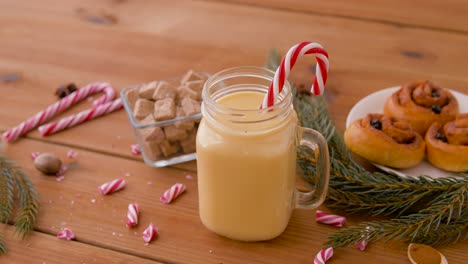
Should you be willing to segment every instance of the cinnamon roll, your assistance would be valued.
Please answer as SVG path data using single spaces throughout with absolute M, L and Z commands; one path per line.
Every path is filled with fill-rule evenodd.
M 383 165 L 396 168 L 407 168 L 418 164 L 424 158 L 425 152 L 425 143 L 420 134 L 413 130 L 410 124 L 404 121 L 381 114 L 367 114 L 364 118 L 356 120 L 346 129 L 344 136 L 345 143 L 352 152 L 359 155 L 372 162 Z
M 455 117 L 459 112 L 459 108 L 457 100 L 449 90 L 436 86 L 427 80 L 423 82 L 414 82 L 403 86 L 389 97 L 384 107 L 384 114 L 406 121 L 411 124 L 414 130 L 424 136 L 430 125 L 435 122 L 445 123 L 455 119 Z
M 468 171 L 468 113 L 458 115 L 454 121 L 449 122 L 442 126 L 441 124 L 435 123 L 430 127 L 426 134 L 425 138 L 427 146 L 427 158 L 430 163 L 435 166 L 442 169 L 453 172 L 461 172 Z

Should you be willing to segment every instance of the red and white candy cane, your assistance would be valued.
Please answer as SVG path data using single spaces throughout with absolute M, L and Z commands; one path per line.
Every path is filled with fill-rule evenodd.
M 359 241 L 356 243 L 357 248 L 361 250 L 361 251 L 365 250 L 368 244 L 368 240 L 364 239 Z
M 67 157 L 70 159 L 74 159 L 78 156 L 78 152 L 74 150 L 71 149 L 71 151 L 70 149 L 67 153 Z
M 43 125 L 38 128 L 39 131 L 42 136 L 47 136 L 60 131 L 77 125 L 87 121 L 115 111 L 121 109 L 123 106 L 121 99 L 120 98 L 113 101 L 98 105 L 90 109 L 81 112 L 74 115 L 69 116 L 54 122 Z
M 67 228 L 62 228 L 64 229 L 57 233 L 57 238 L 65 240 L 71 240 L 75 238 L 75 235 L 73 231 Z
M 93 102 L 94 106 L 109 102 L 114 99 L 116 92 L 108 83 L 99 82 L 97 83 L 93 83 L 83 87 L 72 93 L 46 108 L 46 109 L 29 118 L 17 126 L 6 131 L 2 136 L 4 141 L 9 142 L 16 140 L 19 136 L 23 135 L 49 119 L 92 94 L 100 92 L 104 92 L 105 94 Z
M 133 144 L 129 147 L 131 148 L 131 153 L 134 155 L 140 155 L 141 153 L 141 149 L 139 145 L 137 144 Z
M 370 226 L 367 226 L 365 230 L 366 230 L 366 233 L 361 236 L 361 240 L 356 243 L 356 245 L 361 251 L 365 250 L 367 246 L 369 241 L 368 241 L 370 234 L 370 232 L 374 230 L 374 228 Z
M 38 152 L 32 152 L 31 155 L 32 160 L 34 160 L 42 153 Z
M 316 72 L 311 91 L 315 95 L 321 95 L 323 93 L 328 76 L 329 65 L 328 54 L 319 43 L 303 42 L 293 46 L 290 49 L 282 60 L 280 65 L 276 71 L 273 80 L 270 85 L 267 93 L 261 106 L 261 108 L 266 108 L 274 105 L 278 99 L 279 95 L 283 89 L 284 84 L 288 77 L 291 70 L 299 57 L 308 54 L 313 54 L 317 61 Z
M 331 225 L 337 227 L 343 227 L 346 221 L 346 218 L 342 216 L 330 214 L 319 210 L 317 210 L 316 213 L 316 221 L 324 224 Z
M 101 194 L 106 195 L 115 192 L 124 188 L 126 184 L 126 182 L 124 179 L 120 178 L 103 184 L 98 188 L 101 193 Z
M 329 260 L 332 258 L 333 254 L 333 249 L 332 247 L 328 247 L 330 248 L 323 249 L 315 256 L 314 260 L 314 264 L 324 264 Z
M 159 233 L 158 229 L 157 228 L 154 224 L 150 223 L 148 227 L 143 231 L 143 235 L 142 236 L 143 240 L 147 243 L 151 242 Z
M 180 183 L 175 183 L 170 189 L 166 190 L 162 196 L 160 198 L 160 202 L 161 200 L 164 204 L 168 204 L 170 203 L 187 189 L 185 185 Z
M 128 205 L 127 220 L 127 226 L 129 227 L 133 227 L 137 225 L 138 224 L 139 208 L 138 204 L 134 203 L 132 203 Z

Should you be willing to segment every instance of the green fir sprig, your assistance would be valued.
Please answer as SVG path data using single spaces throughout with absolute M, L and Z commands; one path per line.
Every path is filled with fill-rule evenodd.
M 36 220 L 39 207 L 39 201 L 37 193 L 32 183 L 25 172 L 21 170 L 21 168 L 12 161 L 1 155 L 0 156 L 0 222 L 7 223 L 12 219 L 12 213 L 14 205 L 15 195 L 15 191 L 17 191 L 20 203 L 18 208 L 18 212 L 15 221 L 16 234 L 17 234 L 24 238 L 32 231 Z M 0 253 L 6 253 L 6 248 L 3 240 L 0 237 Z
M 6 254 L 7 252 L 5 244 L 3 240 L 4 239 L 0 237 L 0 254 Z
M 390 172 L 380 171 L 369 171 L 360 164 L 354 161 L 350 152 L 345 145 L 341 134 L 336 130 L 329 113 L 326 99 L 322 96 L 311 97 L 305 94 L 295 93 L 294 100 L 294 106 L 302 125 L 319 131 L 327 140 L 330 153 L 330 182 L 326 205 L 331 208 L 349 213 L 365 212 L 374 216 L 380 215 L 396 217 L 388 220 L 365 222 L 358 225 L 342 229 L 338 232 L 331 235 L 326 243 L 327 246 L 340 247 L 354 244 L 365 238 L 369 241 L 388 240 L 396 240 L 434 245 L 446 244 L 468 238 L 468 173 L 462 173 L 456 174 L 452 177 L 442 178 L 433 178 L 428 175 L 423 175 L 416 177 L 403 177 Z M 303 172 L 303 176 L 309 183 L 314 183 L 314 161 L 307 150 L 302 149 L 298 150 L 298 163 Z M 271 51 L 268 61 L 268 67 L 274 69 L 278 67 L 280 57 L 276 51 Z

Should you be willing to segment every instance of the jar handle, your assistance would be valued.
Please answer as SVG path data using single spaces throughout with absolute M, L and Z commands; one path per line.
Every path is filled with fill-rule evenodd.
M 325 138 L 318 132 L 312 129 L 300 127 L 298 127 L 297 132 L 298 133 L 299 145 L 309 147 L 315 155 L 316 164 L 315 177 L 315 185 L 311 191 L 305 192 L 296 189 L 296 199 L 295 208 L 314 209 L 321 205 L 325 199 L 327 194 L 329 181 L 329 172 L 330 168 L 329 161 L 329 153 L 327 144 Z

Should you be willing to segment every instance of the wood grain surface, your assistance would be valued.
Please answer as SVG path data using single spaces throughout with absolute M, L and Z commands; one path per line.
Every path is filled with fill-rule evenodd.
M 141 263 L 154 264 L 161 263 L 150 260 L 133 256 L 131 255 L 74 241 L 68 241 L 60 240 L 53 236 L 39 232 L 34 231 L 25 241 L 15 236 L 13 227 L 1 224 L 0 228 L 8 246 L 8 256 L 0 256 L 0 263 L 5 264 L 36 263 L 51 264 L 76 263 Z
M 468 22 L 466 15 L 468 8 L 465 1 L 461 0 L 439 1 L 396 1 L 384 0 L 376 1 L 358 0 L 348 1 L 344 0 L 326 1 L 277 0 L 264 1 L 254 0 L 229 0 L 229 2 L 254 6 L 276 9 L 293 12 L 306 13 L 322 16 L 326 16 L 341 17 L 395 25 L 403 27 L 417 27 L 435 30 L 448 31 L 465 34 L 468 33 Z
M 56 101 L 53 94 L 57 86 L 71 82 L 81 85 L 96 81 L 109 81 L 118 91 L 131 84 L 180 76 L 189 69 L 213 72 L 240 65 L 263 65 L 269 49 L 276 48 L 283 53 L 296 42 L 308 39 L 323 44 L 330 54 L 331 70 L 326 93 L 333 119 L 342 132 L 347 114 L 356 102 L 369 93 L 414 80 L 429 79 L 440 85 L 468 94 L 467 56 L 468 52 L 468 20 L 464 19 L 468 4 L 462 1 L 436 2 L 424 1 L 424 12 L 418 12 L 419 1 L 375 4 L 361 0 L 343 1 L 255 1 L 251 0 L 219 1 L 157 1 L 132 0 L 26 1 L 0 0 L 0 130 L 4 131 Z M 167 263 L 311 263 L 315 254 L 335 228 L 315 223 L 312 211 L 296 210 L 285 233 L 273 241 L 258 243 L 241 243 L 222 238 L 206 230 L 199 221 L 195 161 L 159 169 L 147 167 L 139 157 L 130 154 L 130 145 L 136 141 L 125 111 L 117 112 L 45 138 L 33 131 L 15 143 L 6 145 L 4 151 L 30 174 L 41 195 L 41 210 L 35 232 L 31 238 L 31 255 L 19 255 L 22 243 L 11 238 L 11 227 L 6 227 L 5 235 L 10 251 L 9 255 L 0 257 L 0 262 L 19 263 L 34 259 L 49 246 L 68 245 L 64 249 L 72 263 L 76 254 L 91 255 L 92 250 L 109 252 L 109 258 L 95 263 L 115 263 L 121 256 L 123 264 L 156 261 Z M 407 263 L 405 244 L 376 243 L 363 252 L 351 247 L 337 250 L 331 263 Z M 39 174 L 33 167 L 30 157 L 31 151 L 53 152 L 64 158 L 69 149 L 77 149 L 80 155 L 62 182 Z M 297 84 L 310 85 L 313 75 L 314 59 L 301 60 L 294 70 L 290 79 Z M 164 205 L 158 200 L 164 190 L 176 182 L 186 183 L 188 191 L 173 204 Z M 468 243 L 463 242 L 440 249 L 452 263 L 464 263 L 467 256 Z M 129 183 L 124 190 L 109 196 L 100 196 L 96 186 L 119 177 L 124 177 Z M 126 207 L 130 202 L 138 202 L 142 209 L 141 225 L 134 229 L 125 228 Z M 141 238 L 141 232 L 152 221 L 160 228 L 161 236 L 147 247 Z M 77 242 L 56 241 L 55 234 L 64 226 L 74 229 L 77 236 Z M 63 113 L 62 117 L 90 107 L 90 102 L 85 101 Z M 366 216 L 354 216 L 349 218 L 349 225 L 364 220 Z M 195 176 L 191 181 L 185 177 L 189 174 Z M 44 245 L 33 241 L 44 240 Z
M 196 181 L 196 174 L 189 172 L 167 168 L 156 169 L 143 166 L 140 162 L 89 151 L 79 151 L 77 159 L 72 161 L 65 158 L 68 148 L 34 140 L 25 139 L 5 148 L 5 153 L 20 164 L 31 177 L 41 196 L 41 208 L 36 229 L 41 232 L 55 236 L 57 232 L 66 226 L 74 231 L 78 242 L 98 247 L 106 248 L 151 260 L 173 263 L 257 263 L 309 263 L 315 252 L 319 251 L 327 236 L 335 232 L 336 228 L 316 223 L 313 211 L 301 210 L 294 211 L 288 228 L 280 237 L 269 242 L 255 243 L 242 243 L 220 237 L 205 229 L 199 220 Z M 336 250 L 335 263 L 346 263 L 349 258 L 357 260 L 371 256 L 373 261 L 381 263 L 406 263 L 406 245 L 395 243 L 390 244 L 378 243 L 362 252 L 353 247 Z M 35 170 L 30 159 L 30 153 L 38 150 L 56 154 L 69 164 L 71 169 L 67 172 L 63 181 L 57 182 L 55 177 L 45 176 Z M 177 182 L 184 183 L 187 187 L 187 192 L 170 205 L 163 205 L 158 198 L 168 187 Z M 127 182 L 125 189 L 108 196 L 102 196 L 97 189 L 100 184 L 117 178 L 124 178 Z M 125 226 L 126 220 L 127 204 L 137 202 L 141 210 L 140 224 L 135 228 L 130 229 Z M 160 236 L 147 247 L 141 237 L 141 233 L 151 221 L 160 229 Z M 440 249 L 452 260 L 461 260 L 463 255 L 457 253 L 468 250 L 468 242 Z M 365 220 L 365 216 L 348 217 L 348 226 Z M 194 179 L 187 179 L 186 175 L 193 175 Z

